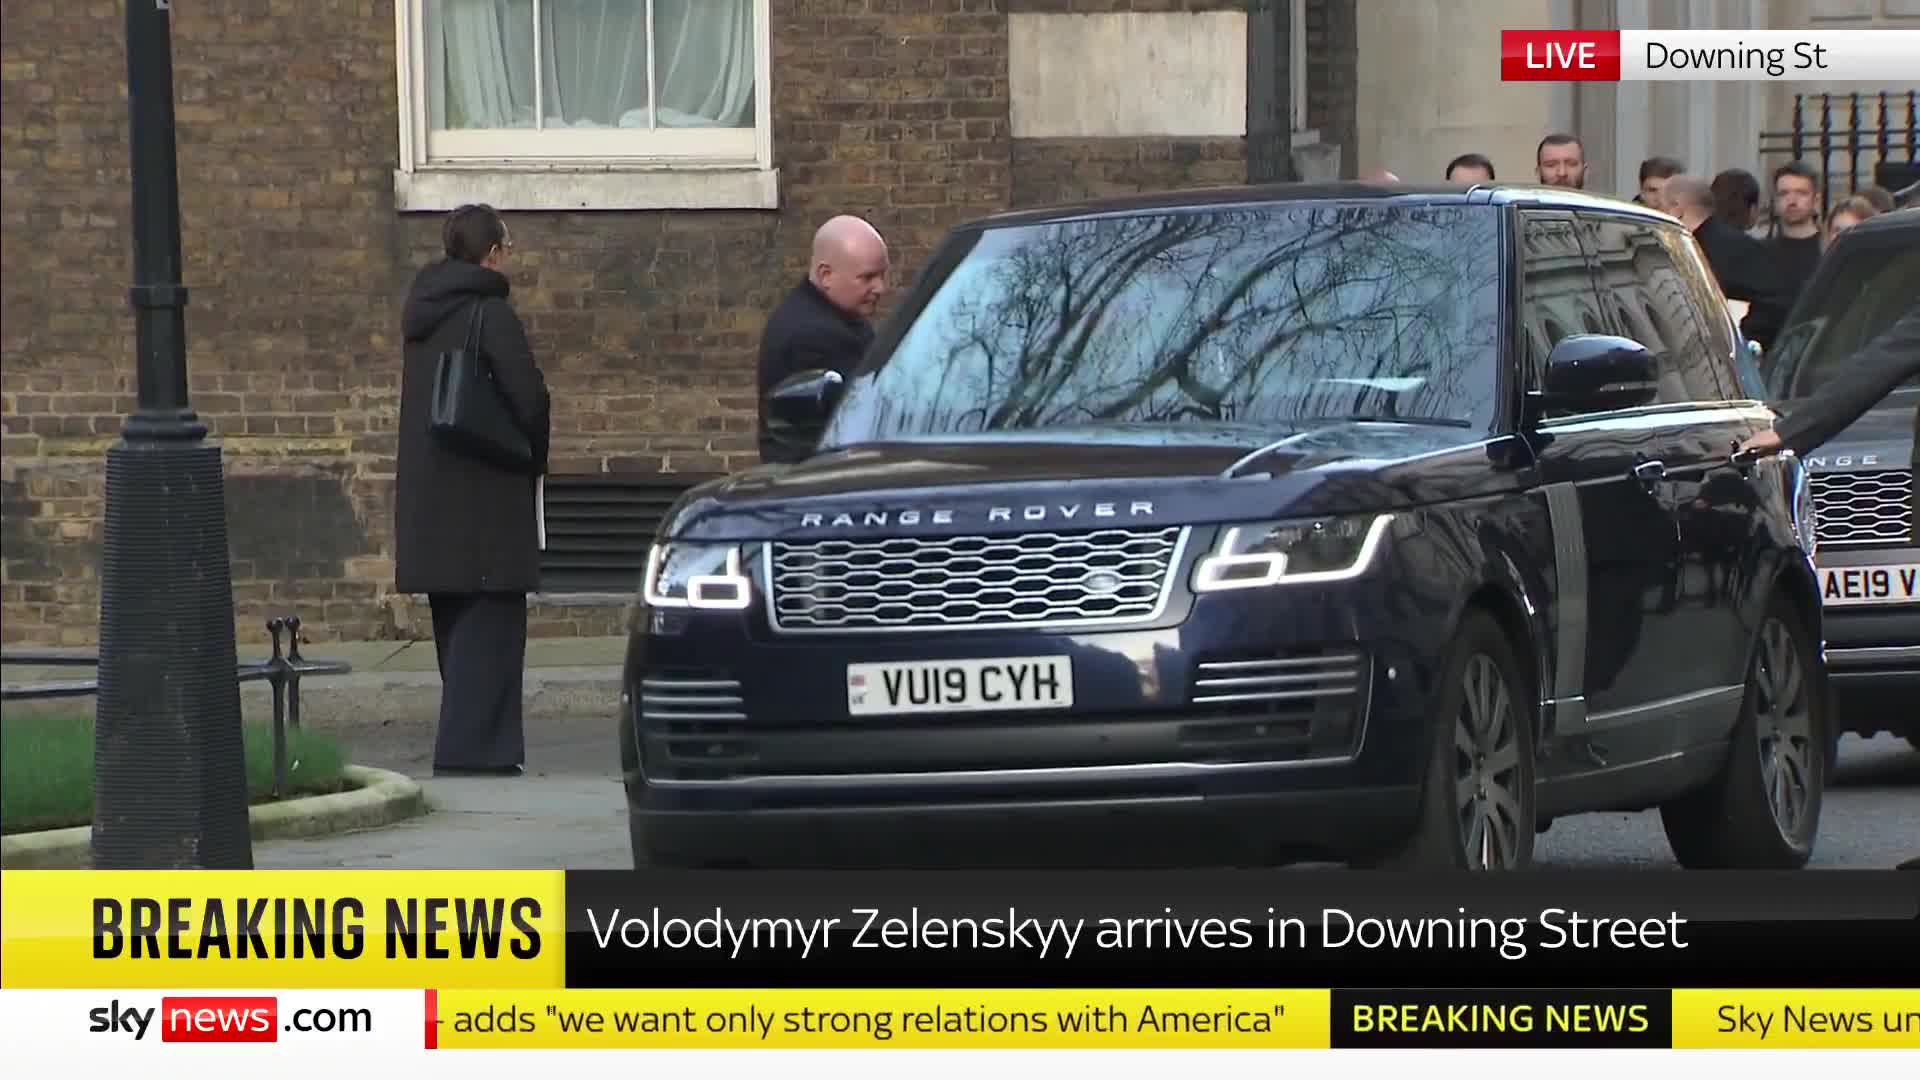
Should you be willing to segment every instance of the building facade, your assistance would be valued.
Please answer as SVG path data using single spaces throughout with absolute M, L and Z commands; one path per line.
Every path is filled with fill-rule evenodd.
M 1276 157 L 1302 179 L 1333 179 L 1384 167 L 1411 181 L 1436 180 L 1456 153 L 1487 153 L 1504 179 L 1532 179 L 1533 145 L 1550 129 L 1586 136 L 1595 190 L 1629 193 L 1642 156 L 1678 152 L 1694 169 L 1763 168 L 1755 143 L 1764 125 L 1782 125 L 1789 92 L 1735 83 L 1579 87 L 1499 82 L 1499 29 L 1557 26 L 1879 26 L 1920 20 L 1914 0 L 1053 0 L 310 0 L 239 0 L 172 12 L 192 402 L 223 446 L 238 634 L 258 641 L 267 616 L 297 612 L 313 638 L 401 639 L 427 636 L 424 603 L 391 592 L 389 546 L 402 298 L 416 268 L 436 254 L 443 211 L 480 200 L 504 210 L 515 237 L 514 296 L 556 398 L 546 580 L 529 629 L 543 635 L 614 632 L 634 586 L 653 519 L 686 483 L 754 463 L 754 353 L 764 313 L 802 275 L 812 230 L 836 212 L 864 214 L 889 238 L 902 288 L 949 226 L 985 213 L 1138 190 L 1239 183 L 1274 175 Z M 0 10 L 0 137 L 4 273 L 0 273 L 0 631 L 8 642 L 85 645 L 96 637 L 104 456 L 133 405 L 127 129 L 122 6 L 10 0 Z
M 619 626 L 656 512 L 687 482 L 754 463 L 754 356 L 763 315 L 802 275 L 812 230 L 836 212 L 864 214 L 890 239 L 900 288 L 952 224 L 998 210 L 1143 189 L 1246 182 L 1249 134 L 1282 125 L 1304 168 L 1332 176 L 1353 117 L 1353 0 L 931 0 L 848 4 L 803 0 L 314 0 L 177 6 L 173 29 L 191 400 L 223 448 L 238 634 L 258 641 L 271 614 L 297 613 L 314 639 L 425 637 L 424 603 L 389 592 L 400 304 L 414 270 L 437 253 L 442 212 L 469 200 L 501 207 L 514 235 L 513 292 L 555 396 L 547 587 L 532 612 L 533 634 L 605 633 Z M 3 20 L 4 304 L 0 312 L 4 640 L 77 646 L 96 640 L 104 457 L 134 402 L 123 8 L 7 0 Z M 1273 70 L 1287 70 L 1284 99 L 1270 83 Z

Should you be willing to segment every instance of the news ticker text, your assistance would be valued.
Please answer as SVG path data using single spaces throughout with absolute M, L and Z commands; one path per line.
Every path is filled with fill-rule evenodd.
M 1485 1049 L 1859 1049 L 1920 1048 L 1920 991 L 1864 989 L 1518 989 L 1436 990 L 1257 988 L 1160 989 L 1072 988 L 614 990 L 236 991 L 220 994 L 8 990 L 0 994 L 0 1018 L 38 1010 L 34 1040 L 136 1048 L 182 1043 L 274 1043 L 428 1049 L 1335 1049 L 1422 1048 Z

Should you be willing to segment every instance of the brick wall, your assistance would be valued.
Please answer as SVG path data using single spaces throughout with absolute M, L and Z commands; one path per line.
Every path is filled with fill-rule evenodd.
M 1014 206 L 1026 207 L 1152 190 L 1245 183 L 1247 174 L 1244 138 L 1147 139 L 1129 138 L 1098 138 L 1094 139 L 1015 139 L 1012 143 L 1013 175 L 1012 198 Z
M 1357 125 L 1357 0 L 1295 0 L 1305 4 L 1307 117 L 1307 126 L 1319 132 L 1321 141 L 1341 147 L 1340 177 L 1357 176 L 1355 156 Z
M 891 241 L 903 286 L 949 226 L 987 211 L 1124 190 L 1243 179 L 1240 140 L 1073 140 L 1014 145 L 1007 126 L 1006 10 L 1218 9 L 1222 2 L 954 0 L 860 4 L 773 0 L 774 144 L 783 195 L 780 212 L 512 213 L 515 297 L 555 393 L 555 471 L 719 471 L 753 464 L 753 351 L 764 312 L 801 275 L 812 229 L 834 212 L 867 214 Z M 394 0 L 312 0 L 293 19 L 284 0 L 176 7 L 174 41 L 191 391 L 225 454 L 238 634 L 257 643 L 268 616 L 297 610 L 314 639 L 419 637 L 426 621 L 406 598 L 387 596 L 400 302 L 415 267 L 436 254 L 439 216 L 395 213 L 391 175 L 397 159 Z M 7 0 L 0 21 L 0 152 L 3 156 L 5 274 L 0 276 L 0 510 L 5 516 L 0 582 L 4 640 L 80 644 L 95 640 L 103 456 L 132 405 L 126 123 L 121 5 Z M 534 634 L 605 633 L 618 629 L 618 608 L 537 607 Z

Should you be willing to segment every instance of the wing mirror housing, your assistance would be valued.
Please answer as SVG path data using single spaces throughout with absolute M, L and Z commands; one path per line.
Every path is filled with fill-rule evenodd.
M 828 369 L 809 369 L 784 378 L 766 395 L 767 434 L 780 443 L 793 449 L 810 450 L 816 445 L 844 390 L 844 379 L 838 372 Z
M 1632 339 L 1609 335 L 1574 335 L 1557 342 L 1548 358 L 1543 389 L 1529 394 L 1529 422 L 1537 422 L 1545 416 L 1607 411 L 1635 407 L 1655 402 L 1658 392 L 1657 359 L 1644 345 Z

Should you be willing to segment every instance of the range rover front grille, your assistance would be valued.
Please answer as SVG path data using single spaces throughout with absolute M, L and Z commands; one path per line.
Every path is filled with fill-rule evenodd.
M 1825 473 L 1812 476 L 1811 489 L 1814 497 L 1818 539 L 1821 544 L 1881 544 L 1910 542 L 1912 537 L 1911 508 L 1912 473 L 1908 470 L 1881 470 L 1866 472 Z
M 1160 614 L 1188 535 L 1184 527 L 1152 529 L 1111 528 L 1085 531 L 913 538 L 843 539 L 772 543 L 768 575 L 771 623 L 781 632 L 867 632 L 1117 625 L 1151 620 Z

